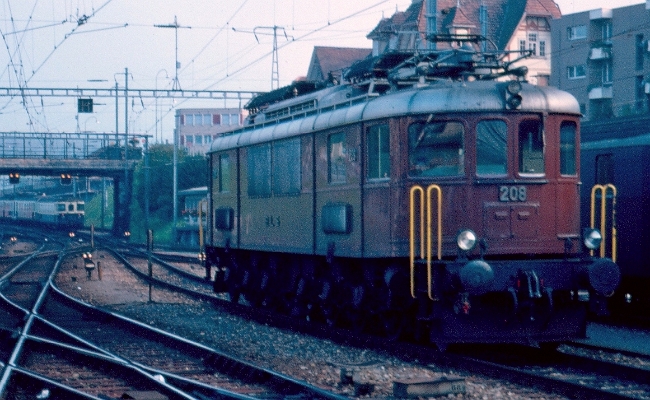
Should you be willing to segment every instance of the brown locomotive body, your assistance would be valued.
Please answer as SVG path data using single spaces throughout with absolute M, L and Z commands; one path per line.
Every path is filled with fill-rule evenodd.
M 350 83 L 332 86 L 297 96 L 309 85 L 302 81 L 275 93 L 284 100 L 273 103 L 271 95 L 251 104 L 251 124 L 215 140 L 210 155 L 210 228 L 206 246 L 207 264 L 216 268 L 215 291 L 228 292 L 233 300 L 244 299 L 253 306 L 268 307 L 303 318 L 392 336 L 413 335 L 441 344 L 457 342 L 552 342 L 583 336 L 589 302 L 611 292 L 618 282 L 619 269 L 611 260 L 595 258 L 584 250 L 579 207 L 579 106 L 571 95 L 553 88 L 532 86 L 520 80 L 500 81 L 490 78 L 511 75 L 498 62 L 493 66 L 476 62 L 476 54 L 467 50 L 446 50 L 415 61 L 405 56 L 381 77 L 353 76 Z M 442 56 L 460 62 L 457 70 L 437 62 Z M 422 73 L 422 64 L 426 64 L 436 73 Z M 414 75 L 402 78 L 409 65 Z

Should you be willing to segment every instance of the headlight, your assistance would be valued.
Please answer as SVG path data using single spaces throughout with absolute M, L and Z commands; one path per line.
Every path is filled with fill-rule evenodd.
M 589 228 L 585 230 L 583 236 L 584 245 L 590 250 L 594 250 L 599 248 L 601 244 L 602 240 L 602 236 L 598 229 L 594 229 Z
M 468 251 L 473 249 L 475 247 L 477 240 L 476 234 L 471 230 L 462 230 L 457 236 L 457 244 L 460 249 L 464 251 Z

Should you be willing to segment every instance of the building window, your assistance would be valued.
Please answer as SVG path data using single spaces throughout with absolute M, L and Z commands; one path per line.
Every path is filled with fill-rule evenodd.
M 587 36 L 587 29 L 586 25 L 577 25 L 579 26 L 575 26 L 567 28 L 567 34 L 568 40 L 574 40 L 585 39 Z
M 529 33 L 528 36 L 528 40 L 531 42 L 536 42 L 537 40 L 537 34 L 535 33 Z
M 529 43 L 529 49 L 530 51 L 532 56 L 536 56 L 537 55 L 536 50 L 536 43 Z
M 188 145 L 192 145 L 194 140 L 194 139 L 193 135 L 187 135 L 186 138 L 186 144 Z
M 239 125 L 239 114 L 221 114 L 221 125 L 227 126 L 232 125 Z
M 378 125 L 369 127 L 367 137 L 367 152 L 368 156 L 367 163 L 367 177 L 369 180 L 374 179 L 382 179 L 389 178 L 390 174 L 390 149 L 389 130 L 388 125 Z
M 644 78 L 641 74 L 641 76 L 637 76 L 635 80 L 636 84 L 635 97 L 636 108 L 638 111 L 642 111 L 644 107 L 644 101 L 646 96 L 645 91 L 645 85 Z
M 645 48 L 644 43 L 644 35 L 642 34 L 637 34 L 636 37 L 636 69 L 639 70 L 643 69 L 644 61 L 644 52 Z
M 546 55 L 546 45 L 545 41 L 540 41 L 539 44 L 539 56 L 541 57 L 545 57 Z
M 585 78 L 586 76 L 586 69 L 584 65 L 577 65 L 573 66 L 568 66 L 567 69 L 567 75 L 568 79 L 574 79 Z
M 610 42 L 612 35 L 612 26 L 611 22 L 608 21 L 602 24 L 602 40 L 606 42 Z
M 524 40 L 520 40 L 519 43 L 519 50 L 521 54 L 524 54 L 526 51 L 526 41 Z
M 345 140 L 345 133 L 337 133 L 329 136 L 328 139 L 328 179 L 330 183 L 346 183 L 346 156 L 347 152 Z
M 576 173 L 576 135 L 577 128 L 575 123 L 570 121 L 566 121 L 561 123 L 560 132 L 560 173 L 563 175 L 575 175 Z
M 605 62 L 602 67 L 602 83 L 605 84 L 610 84 L 613 82 L 612 75 L 612 66 L 610 62 Z
M 507 171 L 507 126 L 505 122 L 501 120 L 487 120 L 479 122 L 477 126 L 477 167 L 477 175 L 504 175 Z
M 203 143 L 203 139 L 202 141 L 203 137 L 200 135 L 196 135 L 195 138 L 195 144 L 198 145 L 202 145 Z
M 188 114 L 184 115 L 184 125 L 188 126 L 192 126 L 193 124 L 193 115 L 191 114 Z

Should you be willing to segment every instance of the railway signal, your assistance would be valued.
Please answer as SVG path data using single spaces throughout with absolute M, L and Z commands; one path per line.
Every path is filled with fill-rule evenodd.
M 20 180 L 20 174 L 18 173 L 10 173 L 9 176 L 9 183 L 12 184 L 18 184 Z
M 78 113 L 93 113 L 93 99 L 91 98 L 79 98 L 77 99 L 78 109 Z
M 72 175 L 68 174 L 62 173 L 60 176 L 62 185 L 70 185 L 72 181 L 71 176 Z

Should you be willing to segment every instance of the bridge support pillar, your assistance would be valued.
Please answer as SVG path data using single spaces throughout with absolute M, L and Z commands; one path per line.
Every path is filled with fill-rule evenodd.
M 128 231 L 130 232 L 130 220 L 131 216 L 130 207 L 132 196 L 133 170 L 129 170 L 126 176 L 128 181 L 124 182 L 125 178 L 125 174 L 120 174 L 114 177 L 114 202 L 115 208 L 114 212 L 113 235 L 117 237 L 124 237 L 124 233 Z

